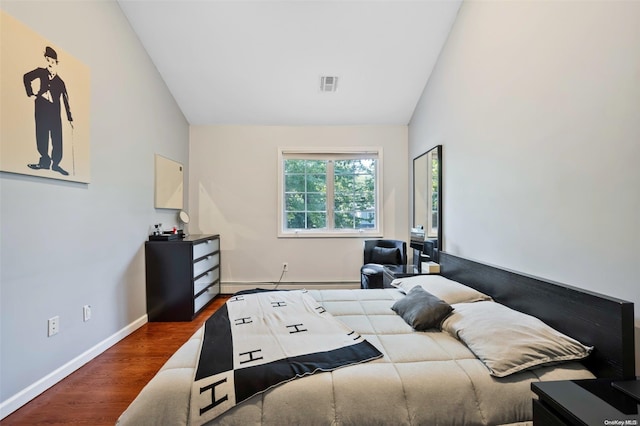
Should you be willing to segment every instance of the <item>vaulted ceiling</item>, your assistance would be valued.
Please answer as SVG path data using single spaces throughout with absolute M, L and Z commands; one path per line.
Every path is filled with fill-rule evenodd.
M 248 125 L 371 125 L 408 123 L 458 12 L 461 0 L 366 1 L 306 0 L 273 1 L 165 0 L 117 0 L 120 6 L 190 124 L 197 125 L 229 124 Z M 320 91 L 321 76 L 338 76 L 336 92 Z

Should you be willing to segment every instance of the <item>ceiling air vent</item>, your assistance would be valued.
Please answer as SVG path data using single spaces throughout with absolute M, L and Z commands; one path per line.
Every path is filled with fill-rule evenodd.
M 322 76 L 320 82 L 320 90 L 323 92 L 335 92 L 337 88 L 338 77 L 336 76 Z

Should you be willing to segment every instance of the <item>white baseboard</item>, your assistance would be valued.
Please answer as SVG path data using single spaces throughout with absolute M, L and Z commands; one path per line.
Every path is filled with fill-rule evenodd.
M 52 372 L 4 401 L 0 402 L 0 419 L 4 418 L 18 409 L 81 367 L 148 322 L 148 317 L 146 314 L 112 335 Z
M 360 288 L 360 281 L 328 281 L 324 282 L 315 281 L 311 282 L 282 282 L 278 284 L 271 282 L 223 282 L 221 285 L 221 294 L 233 294 L 238 291 L 253 289 L 255 288 L 288 290 L 303 289 L 311 290 L 328 289 L 353 289 Z

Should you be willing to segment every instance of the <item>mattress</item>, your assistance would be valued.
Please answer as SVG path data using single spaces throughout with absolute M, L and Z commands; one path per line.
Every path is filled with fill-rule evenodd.
M 532 394 L 530 384 L 537 381 L 594 378 L 579 362 L 568 362 L 551 366 L 544 366 L 503 377 L 492 376 L 487 368 L 465 344 L 449 333 L 435 330 L 417 332 L 392 310 L 391 306 L 406 295 L 396 289 L 371 290 L 309 290 L 310 294 L 330 313 L 374 345 L 384 355 L 380 359 L 294 380 L 255 396 L 216 418 L 211 424 L 232 425 L 277 425 L 294 424 L 317 425 L 454 425 L 494 425 L 523 423 L 532 421 Z M 187 425 L 191 387 L 203 332 L 201 328 L 172 356 L 117 421 L 119 425 Z

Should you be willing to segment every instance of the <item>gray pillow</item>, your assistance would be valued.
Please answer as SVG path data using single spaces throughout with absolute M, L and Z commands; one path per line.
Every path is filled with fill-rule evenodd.
M 590 354 L 593 348 L 555 330 L 537 318 L 514 310 L 492 301 L 480 301 L 472 303 L 455 304 L 455 312 L 442 322 L 442 329 L 463 341 L 472 352 L 486 365 L 491 375 L 498 377 L 504 377 L 514 373 L 544 365 L 585 358 Z
M 421 331 L 440 327 L 441 322 L 454 310 L 450 305 L 432 294 L 426 291 L 421 286 L 416 286 L 409 291 L 405 297 L 395 302 L 391 309 L 399 315 L 411 326 L 416 330 Z
M 401 263 L 400 252 L 399 248 L 394 248 L 374 247 L 372 255 L 372 263 L 383 264 L 397 264 Z

